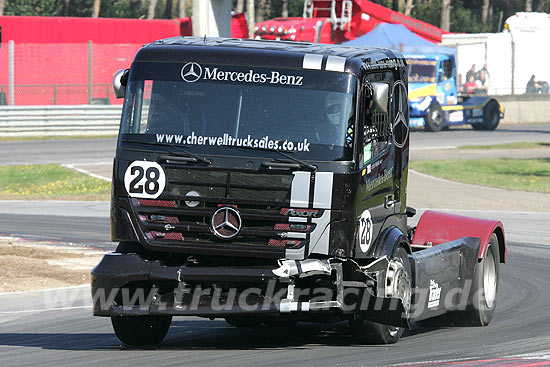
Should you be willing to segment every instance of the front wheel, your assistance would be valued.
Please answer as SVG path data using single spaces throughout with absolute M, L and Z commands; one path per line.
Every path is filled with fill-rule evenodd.
M 410 309 L 412 291 L 411 288 L 411 269 L 406 250 L 400 246 L 394 253 L 387 270 L 386 279 L 386 296 L 401 299 L 406 310 Z M 368 320 L 360 314 L 350 321 L 350 324 L 354 338 L 361 343 L 372 344 L 392 344 L 397 342 L 404 332 L 404 328 L 400 327 L 382 324 L 374 322 Z
M 436 100 L 430 106 L 425 117 L 424 116 L 425 124 L 425 130 L 432 132 L 438 132 L 442 130 L 444 126 L 444 116 L 443 111 L 440 105 Z
M 139 346 L 160 344 L 159 343 L 163 340 L 167 333 L 171 324 L 172 316 L 147 316 L 114 316 L 110 318 L 116 335 L 124 344 Z

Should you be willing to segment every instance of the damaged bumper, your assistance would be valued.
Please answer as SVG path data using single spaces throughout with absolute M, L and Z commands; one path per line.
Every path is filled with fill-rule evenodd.
M 301 261 L 281 260 L 278 267 L 211 267 L 189 266 L 164 266 L 160 261 L 148 261 L 135 254 L 110 253 L 92 270 L 92 284 L 93 314 L 99 316 L 162 315 L 217 317 L 242 315 L 262 317 L 272 315 L 324 312 L 344 314 L 365 311 L 377 322 L 401 326 L 408 326 L 403 305 L 400 299 L 374 297 L 366 282 L 344 282 L 343 277 L 343 263 L 326 260 L 310 259 Z

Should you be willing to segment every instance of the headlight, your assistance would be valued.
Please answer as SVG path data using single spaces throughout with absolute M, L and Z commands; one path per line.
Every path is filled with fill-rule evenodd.
M 278 34 L 279 33 L 283 33 L 283 26 L 279 26 L 277 29 Z

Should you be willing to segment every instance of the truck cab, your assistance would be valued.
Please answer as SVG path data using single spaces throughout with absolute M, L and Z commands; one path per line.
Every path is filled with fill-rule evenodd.
M 453 54 L 417 54 L 409 53 L 404 55 L 407 61 L 409 72 L 410 126 L 414 128 L 423 128 L 428 131 L 436 132 L 454 125 L 469 124 L 475 129 L 495 130 L 500 120 L 504 115 L 504 110 L 496 99 L 483 95 L 467 95 L 459 93 L 455 58 Z
M 386 343 L 396 342 L 411 320 L 413 287 L 429 287 L 429 279 L 439 284 L 457 277 L 453 272 L 447 280 L 428 272 L 430 265 L 414 273 L 414 253 L 431 254 L 425 241 L 414 247 L 413 231 L 406 222 L 416 211 L 406 206 L 409 137 L 406 59 L 393 51 L 292 42 L 178 37 L 147 44 L 137 54 L 130 69 L 117 72 L 114 82 L 115 94 L 125 98 L 114 164 L 111 209 L 111 240 L 120 243 L 115 253 L 107 254 L 92 272 L 93 315 L 110 317 L 117 336 L 127 344 L 156 344 L 164 338 L 173 316 L 221 317 L 234 326 L 289 323 L 304 320 L 350 320 L 359 340 Z M 465 240 L 448 246 L 447 252 L 461 248 L 474 267 L 480 242 Z M 427 309 L 420 303 L 415 319 L 432 316 L 447 310 L 443 306 Z M 457 272 L 473 271 L 455 264 L 449 268 Z

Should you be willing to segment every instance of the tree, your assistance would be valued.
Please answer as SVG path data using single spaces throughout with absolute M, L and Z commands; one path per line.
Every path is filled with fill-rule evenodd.
M 284 17 L 288 17 L 288 0 L 282 0 L 282 9 L 281 16 Z
M 172 19 L 172 9 L 173 1 L 171 0 L 165 0 L 164 18 L 170 19 L 171 17 Z
M 451 0 L 442 0 L 441 3 L 441 15 L 440 26 L 443 30 L 450 31 L 451 20 Z
M 185 18 L 186 16 L 186 1 L 184 0 L 179 0 L 178 17 L 181 18 Z
M 481 14 L 481 20 L 483 24 L 486 24 L 487 22 L 489 10 L 490 0 L 483 0 L 483 2 Z
M 147 15 L 147 19 L 154 19 L 155 15 L 155 9 L 157 4 L 157 0 L 149 0 L 148 10 Z
M 3 16 L 4 14 L 5 0 L 0 0 L 0 16 Z
M 271 12 L 271 0 L 257 0 L 256 15 L 256 20 L 257 22 L 261 22 L 265 20 L 270 18 Z
M 95 18 L 99 17 L 100 10 L 101 4 L 101 0 L 94 0 L 93 7 L 92 17 Z
M 244 11 L 244 0 L 237 0 L 235 11 L 237 13 L 243 13 Z
M 528 12 L 532 12 L 532 0 L 525 0 L 525 11 Z
M 410 16 L 411 14 L 412 9 L 414 5 L 413 2 L 413 0 L 406 0 L 405 11 L 405 15 Z
M 248 21 L 249 37 L 253 37 L 253 28 L 256 22 L 255 19 L 255 7 L 254 0 L 246 0 L 247 2 L 247 9 Z

